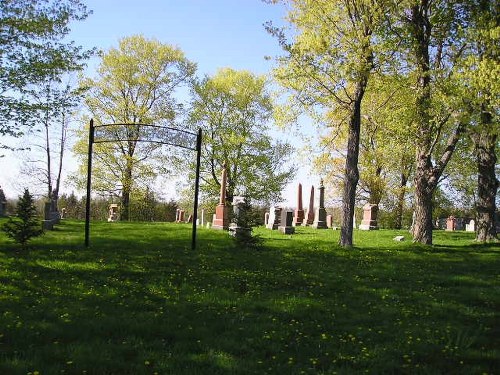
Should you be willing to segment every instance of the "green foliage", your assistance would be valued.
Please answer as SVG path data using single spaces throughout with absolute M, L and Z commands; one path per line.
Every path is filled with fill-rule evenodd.
M 140 36 L 131 36 L 120 40 L 118 48 L 112 48 L 102 55 L 101 62 L 97 70 L 98 78 L 87 78 L 81 81 L 82 86 L 89 89 L 85 101 L 87 107 L 97 126 L 104 124 L 137 124 L 172 125 L 180 111 L 180 107 L 175 98 L 175 92 L 183 85 L 189 82 L 196 68 L 195 64 L 186 59 L 183 53 L 179 48 Z M 115 142 L 95 144 L 93 162 L 93 191 L 114 196 L 120 196 L 123 208 L 121 218 L 128 220 L 130 195 L 135 188 L 144 188 L 150 184 L 157 175 L 166 175 L 169 171 L 165 162 L 176 150 L 172 148 L 165 152 L 165 147 L 157 143 L 138 141 L 147 137 L 149 128 L 136 125 L 125 128 L 111 127 L 99 130 L 100 138 Z M 80 132 L 80 139 L 74 149 L 81 162 L 76 182 L 79 187 L 85 186 L 87 162 L 87 128 Z
M 20 244 L 25 248 L 27 243 L 33 238 L 42 235 L 43 231 L 41 227 L 41 223 L 38 219 L 36 209 L 32 195 L 29 193 L 28 189 L 25 189 L 23 196 L 20 196 L 17 204 L 16 213 L 16 218 L 10 218 L 7 222 L 3 224 L 2 229 L 7 235 L 11 239 Z
M 84 62 L 92 52 L 84 50 L 65 39 L 69 32 L 69 23 L 74 20 L 79 21 L 85 19 L 90 13 L 80 0 L 42 0 L 38 1 L 24 0 L 0 1 L 0 119 L 0 135 L 21 136 L 24 130 L 21 125 L 33 125 L 34 112 L 32 103 L 27 102 L 24 97 L 25 89 L 31 84 L 36 85 L 47 80 L 57 79 L 65 73 L 82 69 Z
M 258 249 L 262 243 L 262 239 L 260 237 L 253 234 L 253 228 L 257 226 L 260 221 L 260 210 L 254 209 L 249 199 L 245 199 L 237 205 L 237 214 L 233 214 L 231 222 L 236 224 L 236 229 L 234 234 L 234 238 L 239 248 L 254 249 Z
M 500 360 L 498 329 L 498 307 L 500 303 L 500 281 L 497 277 L 500 261 L 498 245 L 474 245 L 472 233 L 436 231 L 434 247 L 419 246 L 410 241 L 396 242 L 391 239 L 398 234 L 408 236 L 407 231 L 355 231 L 357 247 L 347 251 L 336 246 L 339 232 L 298 227 L 296 235 L 288 236 L 261 228 L 254 229 L 264 240 L 263 251 L 239 251 L 224 232 L 200 229 L 197 252 L 190 251 L 190 225 L 172 224 L 91 223 L 91 248 L 83 249 L 83 222 L 63 221 L 56 232 L 50 232 L 34 243 L 38 250 L 25 257 L 14 257 L 8 250 L 10 245 L 0 233 L 0 318 L 2 355 L 0 374 L 57 374 L 63 373 L 128 374 L 301 374 L 413 373 L 426 374 L 495 374 Z
M 228 183 L 227 188 L 229 201 L 235 195 L 243 195 L 255 201 L 268 201 L 279 200 L 282 189 L 293 177 L 294 169 L 287 164 L 293 148 L 287 143 L 273 140 L 268 132 L 273 107 L 269 96 L 265 77 L 255 75 L 247 71 L 237 71 L 230 68 L 219 69 L 213 77 L 206 77 L 192 87 L 193 99 L 189 120 L 193 128 L 201 128 L 204 134 L 202 151 L 201 188 L 209 200 L 217 200 L 220 189 L 220 176 L 223 165 L 227 166 Z M 180 163 L 185 170 L 185 158 Z

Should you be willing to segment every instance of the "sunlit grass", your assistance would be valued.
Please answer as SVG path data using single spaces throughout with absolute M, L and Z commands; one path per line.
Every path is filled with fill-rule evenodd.
M 500 360 L 500 250 L 498 245 L 478 245 L 473 242 L 473 233 L 435 231 L 435 245 L 431 247 L 413 245 L 406 231 L 355 231 L 355 249 L 347 250 L 337 247 L 339 231 L 299 228 L 292 236 L 257 228 L 255 232 L 265 240 L 261 250 L 237 249 L 225 233 L 200 228 L 197 251 L 190 250 L 190 225 L 155 223 L 93 223 L 91 229 L 91 248 L 83 247 L 83 222 L 65 221 L 54 231 L 34 240 L 29 251 L 17 253 L 18 248 L 0 233 L 0 374 L 21 374 L 91 373 L 98 374 L 291 374 L 416 373 L 425 374 L 462 373 L 496 373 Z M 403 235 L 408 239 L 402 243 L 391 240 L 395 235 Z

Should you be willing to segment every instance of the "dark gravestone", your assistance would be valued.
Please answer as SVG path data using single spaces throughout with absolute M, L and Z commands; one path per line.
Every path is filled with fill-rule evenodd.
M 278 225 L 278 231 L 285 234 L 293 234 L 295 231 L 295 227 L 293 226 L 294 216 L 292 211 L 283 210 L 281 214 L 281 223 L 279 227 Z
M 0 185 L 0 217 L 6 216 L 6 207 L 7 203 L 6 201 L 6 197 Z

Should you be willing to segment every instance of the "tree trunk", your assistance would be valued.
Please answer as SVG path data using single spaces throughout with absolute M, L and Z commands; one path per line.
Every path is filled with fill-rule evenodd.
M 495 219 L 496 205 L 495 201 L 499 183 L 496 177 L 495 170 L 497 159 L 496 153 L 497 141 L 497 137 L 492 128 L 492 121 L 491 114 L 483 110 L 481 117 L 481 123 L 482 127 L 479 133 L 474 137 L 475 145 L 475 150 L 478 172 L 478 180 L 477 231 L 476 240 L 482 242 L 490 241 L 497 239 L 496 226 Z
M 415 195 L 415 219 L 412 231 L 414 241 L 428 245 L 432 245 L 432 198 L 440 177 L 451 157 L 458 141 L 465 128 L 465 124 L 460 123 L 449 137 L 445 148 L 440 158 L 433 155 L 434 146 L 438 142 L 442 127 L 450 118 L 439 121 L 432 121 L 437 119 L 432 117 L 431 79 L 430 58 L 429 52 L 431 45 L 431 31 L 432 27 L 429 14 L 430 0 L 421 0 L 419 5 L 413 6 L 411 10 L 411 30 L 414 41 L 414 54 L 416 62 L 417 78 L 417 89 L 415 105 L 415 110 L 417 126 L 416 139 L 416 164 L 414 181 Z M 436 159 L 435 166 L 431 161 Z
M 130 199 L 132 183 L 132 164 L 130 160 L 129 160 L 126 167 L 125 174 L 125 178 L 122 189 L 121 206 L 120 221 L 130 221 Z
M 401 229 L 403 220 L 402 221 L 404 211 L 404 207 L 406 191 L 406 187 L 408 179 L 408 178 L 404 172 L 402 172 L 401 175 L 400 185 L 399 190 L 397 194 L 396 211 L 396 215 L 394 225 L 395 229 Z
M 353 247 L 353 220 L 355 205 L 355 198 L 356 188 L 359 178 L 358 162 L 359 154 L 360 127 L 361 123 L 361 104 L 368 78 L 366 77 L 360 80 L 357 84 L 349 122 L 348 135 L 347 152 L 345 170 L 342 210 L 341 230 L 339 242 L 339 245 L 343 247 Z
M 434 184 L 429 184 L 429 172 L 432 168 L 431 162 L 428 156 L 425 153 L 418 155 L 414 181 L 415 189 L 415 212 L 414 221 L 412 229 L 413 241 L 428 245 L 432 245 L 432 199 L 435 188 Z

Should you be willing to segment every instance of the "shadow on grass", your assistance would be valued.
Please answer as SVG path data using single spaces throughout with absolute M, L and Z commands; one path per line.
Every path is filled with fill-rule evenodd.
M 424 251 L 409 244 L 383 243 L 392 233 L 380 233 L 371 242 L 379 245 L 344 250 L 335 245 L 335 234 L 301 231 L 300 236 L 285 239 L 269 232 L 263 232 L 265 251 L 240 250 L 224 232 L 199 230 L 199 250 L 190 251 L 190 226 L 163 224 L 95 223 L 92 229 L 91 248 L 83 249 L 83 223 L 66 222 L 56 231 L 34 242 L 32 251 L 17 258 L 4 249 L 0 254 L 1 307 L 0 326 L 0 372 L 11 374 L 39 371 L 43 373 L 150 374 L 155 372 L 180 374 L 359 373 L 367 370 L 375 373 L 493 373 L 500 358 L 498 322 L 500 306 L 499 256 L 493 247 L 484 252 L 451 246 L 444 252 Z

